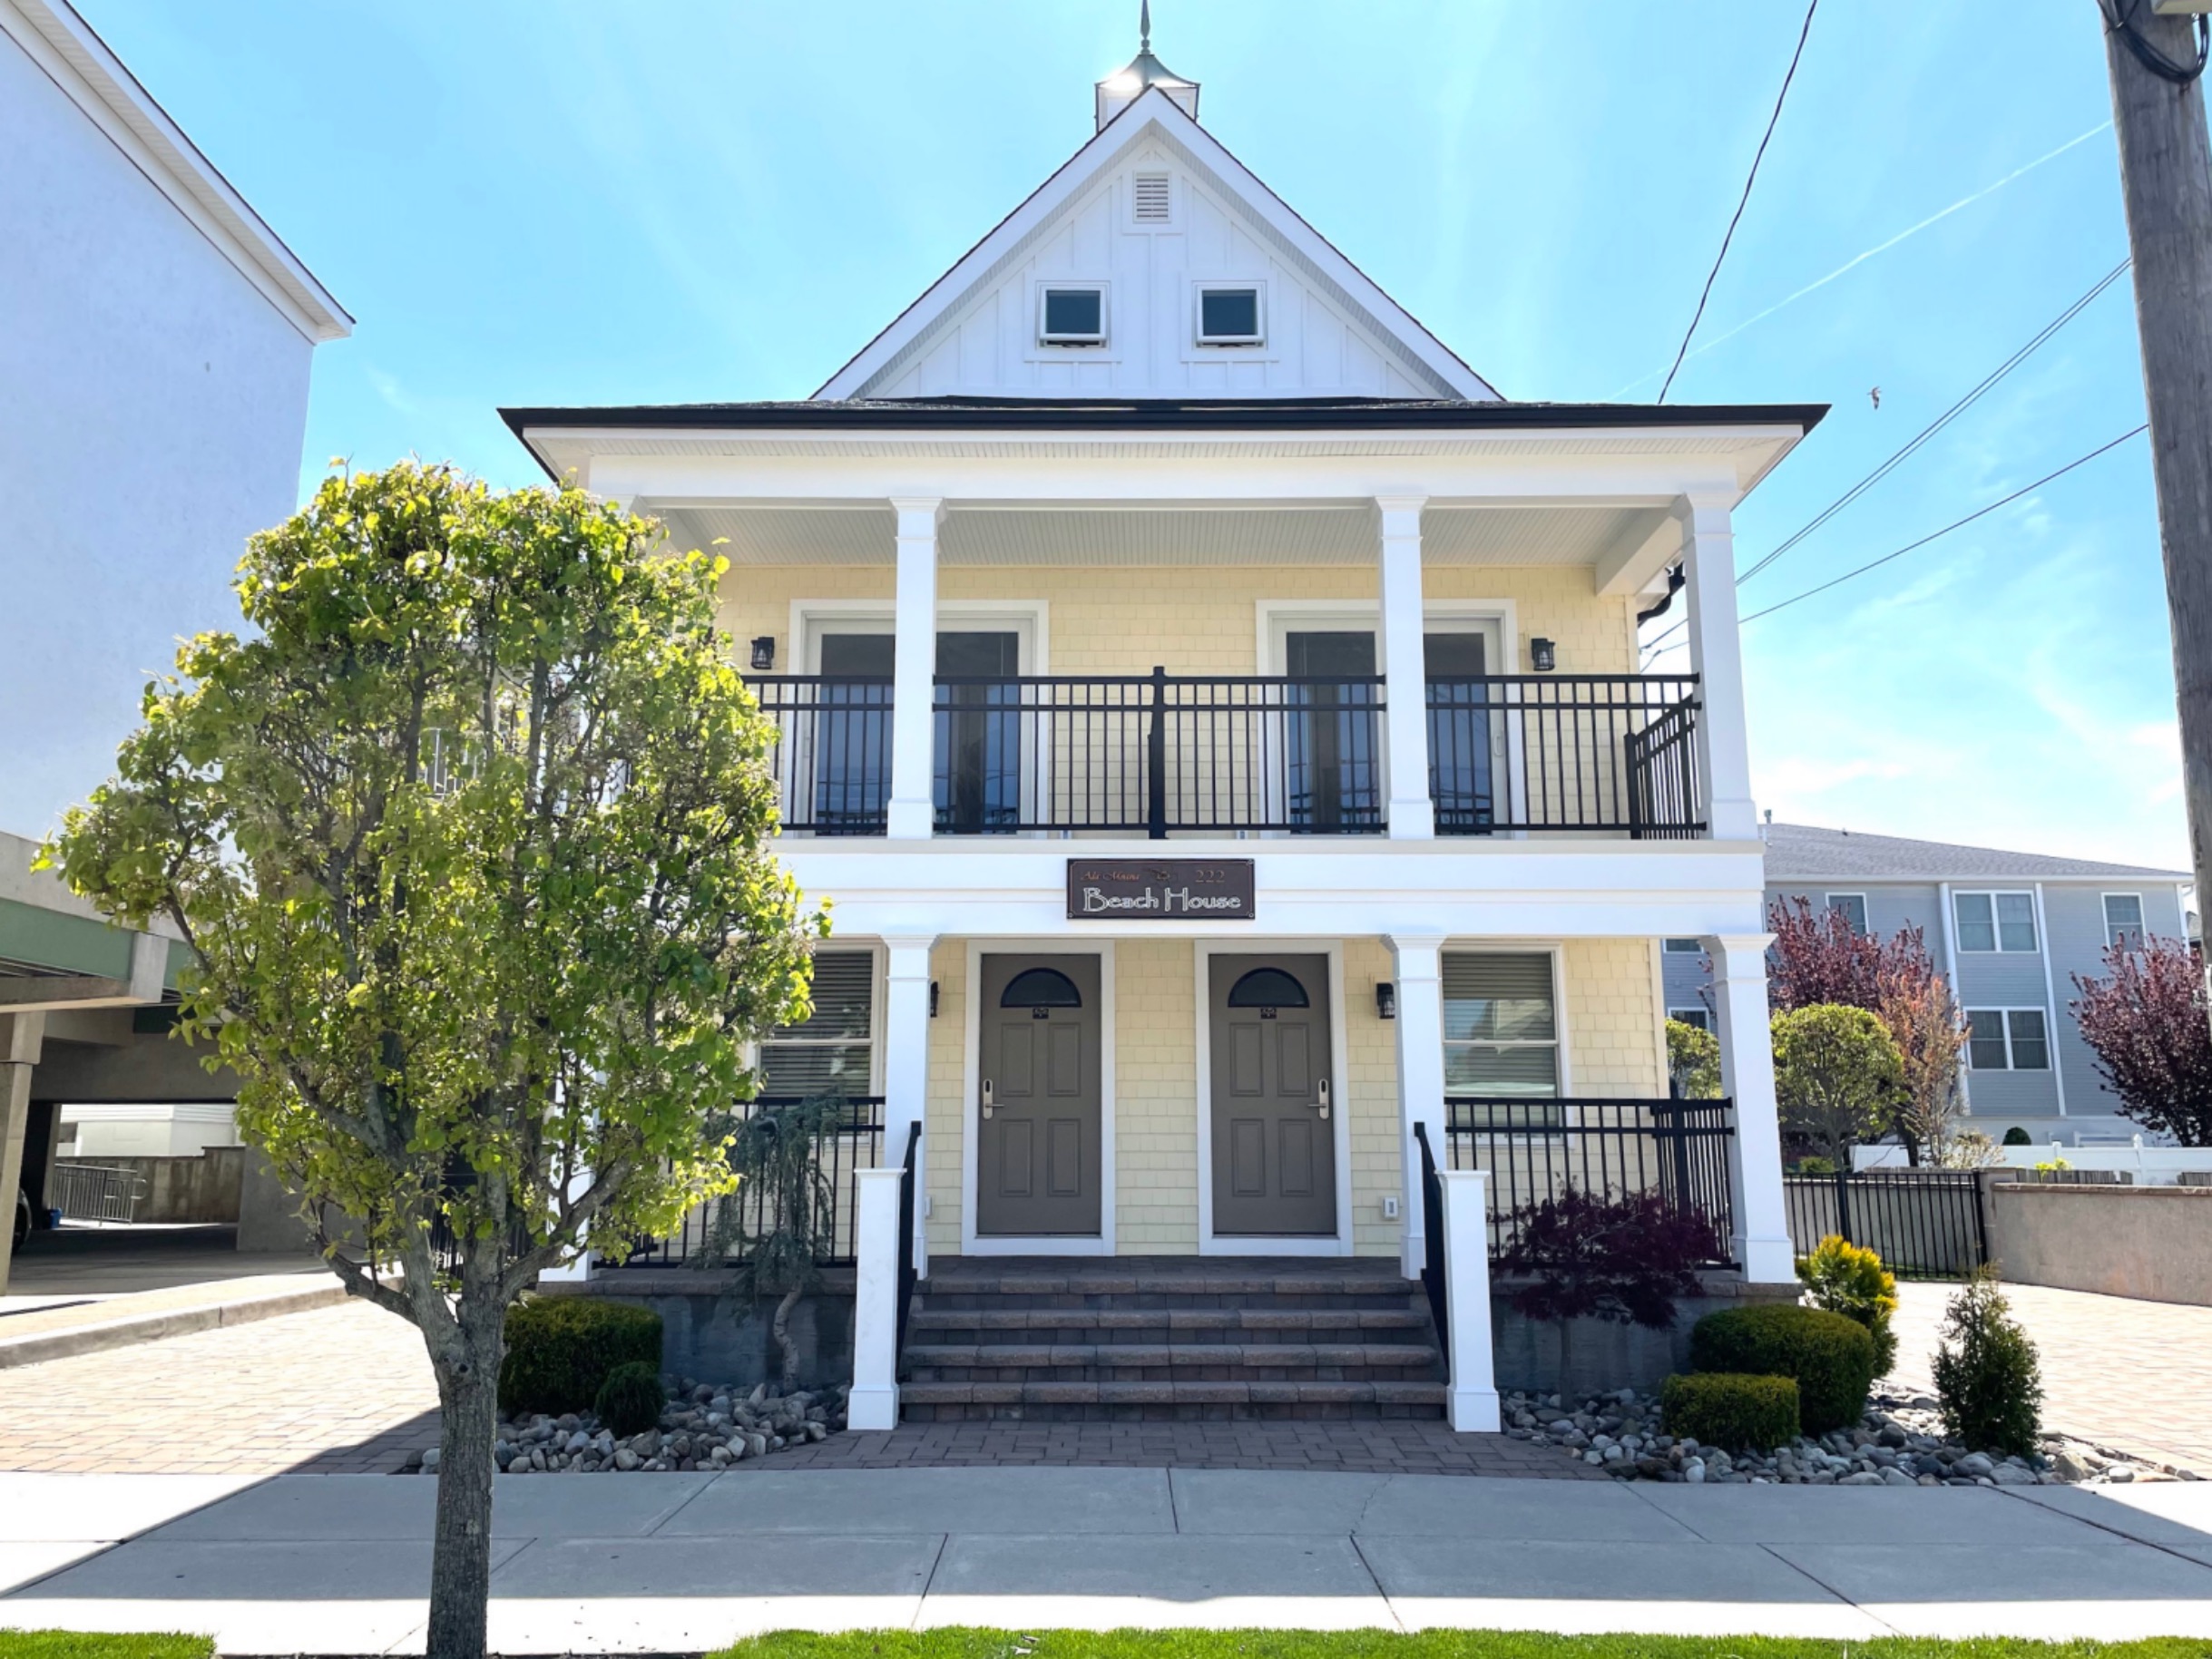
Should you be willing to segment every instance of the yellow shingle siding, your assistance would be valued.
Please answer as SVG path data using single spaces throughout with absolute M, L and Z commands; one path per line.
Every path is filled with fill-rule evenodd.
M 962 1175 L 965 1121 L 966 945 L 959 941 L 940 942 L 932 952 L 932 974 L 938 986 L 938 1016 L 930 1022 L 928 1088 L 925 1110 L 926 1190 L 931 1201 L 925 1234 L 932 1254 L 959 1254 L 962 1245 Z M 887 1056 L 889 1065 L 901 1063 L 896 1053 Z
M 1380 939 L 1355 937 L 1344 943 L 1344 998 L 1352 1177 L 1353 1235 L 1355 1254 L 1395 1256 L 1401 1249 L 1404 1221 L 1383 1218 L 1382 1199 L 1401 1192 L 1400 1123 L 1395 1025 L 1376 1016 L 1374 984 L 1394 978 L 1392 952 Z
M 1666 1091 L 1659 1050 L 1660 1014 L 1648 939 L 1572 940 L 1564 945 L 1562 964 L 1571 1087 L 1577 1096 L 1661 1097 Z
M 1199 1249 L 1195 951 L 1189 938 L 1121 940 L 1116 946 L 1115 1138 L 1117 1253 L 1127 1254 L 1192 1254 Z

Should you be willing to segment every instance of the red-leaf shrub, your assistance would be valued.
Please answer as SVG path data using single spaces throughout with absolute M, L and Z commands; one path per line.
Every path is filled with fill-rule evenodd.
M 1584 1317 L 1664 1329 L 1674 1322 L 1677 1298 L 1698 1294 L 1697 1265 L 1725 1255 L 1714 1229 L 1703 1216 L 1677 1210 L 1656 1193 L 1607 1199 L 1571 1190 L 1561 1196 L 1521 1206 L 1508 1216 L 1509 1243 L 1496 1261 L 1501 1273 L 1532 1275 L 1534 1282 L 1510 1293 L 1510 1304 L 1530 1318 L 1549 1321 Z

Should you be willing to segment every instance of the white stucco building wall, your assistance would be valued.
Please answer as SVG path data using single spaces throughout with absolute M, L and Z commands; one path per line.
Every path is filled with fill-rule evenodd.
M 38 835 L 110 773 L 115 744 L 133 727 L 144 680 L 171 667 L 177 637 L 232 620 L 228 584 L 246 537 L 295 507 L 313 346 L 349 332 L 350 319 L 70 8 L 55 0 L 0 0 L 0 827 Z

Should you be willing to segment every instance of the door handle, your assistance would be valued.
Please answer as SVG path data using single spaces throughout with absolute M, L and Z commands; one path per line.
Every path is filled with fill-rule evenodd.
M 992 1080 L 985 1078 L 983 1083 L 981 1113 L 984 1119 L 991 1119 L 993 1114 L 993 1086 Z
M 1330 1086 L 1327 1078 L 1320 1079 L 1318 1089 L 1318 1114 L 1321 1119 L 1326 1120 L 1330 1117 Z

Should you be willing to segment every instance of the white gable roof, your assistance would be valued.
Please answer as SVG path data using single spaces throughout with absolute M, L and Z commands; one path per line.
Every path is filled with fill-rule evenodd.
M 943 396 L 1293 397 L 1324 395 L 1499 401 L 1500 395 L 1315 231 L 1160 89 L 1151 88 L 1118 116 L 816 393 L 826 400 Z M 1038 344 L 1038 288 L 1052 281 L 1098 283 L 1106 288 L 1107 340 L 1094 346 L 1047 346 Z M 1196 343 L 1197 291 L 1202 283 L 1256 284 L 1262 291 L 1266 339 L 1260 346 L 1204 346 Z M 1132 203 L 1138 176 L 1170 181 L 1168 221 L 1138 223 Z

